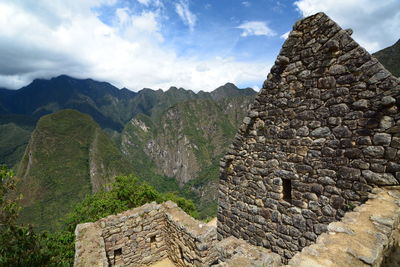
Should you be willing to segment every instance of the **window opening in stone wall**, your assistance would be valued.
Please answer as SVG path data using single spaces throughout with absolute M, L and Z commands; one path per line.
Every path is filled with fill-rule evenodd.
M 152 236 L 150 238 L 150 243 L 152 243 L 156 242 L 156 235 Z
M 283 193 L 283 200 L 288 201 L 286 202 L 291 202 L 292 198 L 292 189 L 291 180 L 289 179 L 282 179 Z
M 122 259 L 122 248 L 120 248 L 115 250 L 114 251 L 114 265 L 120 263 L 120 262 Z

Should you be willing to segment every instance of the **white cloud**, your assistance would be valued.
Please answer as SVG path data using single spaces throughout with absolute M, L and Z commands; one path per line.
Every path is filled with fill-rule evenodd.
M 243 37 L 252 36 L 250 35 L 262 36 L 260 35 L 269 36 L 275 36 L 276 34 L 272 29 L 268 27 L 266 22 L 262 21 L 248 21 L 238 26 L 237 28 L 244 30 L 243 31 L 241 35 Z
M 252 6 L 250 5 L 252 4 L 248 1 L 242 1 L 242 5 L 246 7 Z
M 145 6 L 149 6 L 152 5 L 158 7 L 162 6 L 162 4 L 161 0 L 137 0 L 139 3 Z M 114 0 L 116 1 L 118 0 Z
M 115 18 L 110 25 L 104 24 L 92 9 L 98 5 L 116 3 L 110 0 L 65 1 L 28 0 L 24 1 L 12 1 L 0 3 L 0 87 L 18 88 L 27 84 L 35 78 L 48 78 L 63 74 L 79 78 L 91 78 L 111 82 L 117 86 L 138 90 L 145 87 L 166 89 L 173 85 L 189 89 L 209 91 L 229 81 L 242 84 L 260 84 L 268 72 L 270 65 L 263 63 L 238 62 L 233 58 L 189 58 L 177 55 L 176 51 L 166 45 L 161 32 L 160 15 L 155 11 L 136 12 L 127 8 L 116 9 Z
M 290 31 L 286 32 L 280 36 L 280 38 L 286 40 L 288 37 L 290 33 Z
M 177 13 L 180 17 L 184 23 L 186 25 L 192 30 L 194 29 L 197 19 L 196 15 L 195 15 L 191 12 L 189 8 L 189 4 L 188 0 L 180 0 L 179 2 L 175 4 L 175 9 Z
M 378 50 L 391 45 L 399 39 L 400 17 L 400 0 L 386 0 L 382 1 L 372 0 L 326 0 L 322 1 L 318 0 L 297 0 L 294 4 L 303 16 L 308 16 L 318 12 L 324 12 L 333 19 L 343 28 L 352 28 L 354 32 L 352 37 L 369 51 L 374 52 Z
M 137 0 L 138 2 L 146 6 L 148 6 L 150 4 L 151 0 Z

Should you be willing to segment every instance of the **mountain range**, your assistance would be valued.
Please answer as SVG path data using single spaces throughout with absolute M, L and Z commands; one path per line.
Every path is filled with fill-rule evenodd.
M 181 88 L 172 87 L 165 91 L 146 88 L 138 92 L 133 92 L 125 88 L 119 89 L 109 83 L 96 81 L 91 79 L 77 79 L 64 75 L 48 80 L 38 79 L 18 90 L 0 89 L 0 164 L 5 164 L 15 169 L 20 180 L 19 190 L 24 194 L 22 220 L 33 224 L 40 229 L 56 228 L 57 220 L 86 195 L 106 187 L 115 175 L 133 172 L 162 192 L 174 191 L 195 201 L 202 218 L 216 214 L 217 183 L 219 174 L 218 161 L 225 152 L 256 94 L 252 88 L 238 89 L 233 83 L 228 83 L 210 92 L 195 92 Z M 386 68 L 396 75 L 400 76 L 400 40 L 394 45 L 374 54 Z
M 6 164 L 16 169 L 21 182 L 20 190 L 24 195 L 22 219 L 44 229 L 54 227 L 59 215 L 68 212 L 73 205 L 87 194 L 98 190 L 111 181 L 114 175 L 132 172 L 156 187 L 160 191 L 177 191 L 203 205 L 202 215 L 206 217 L 215 212 L 216 202 L 216 181 L 218 177 L 218 159 L 225 151 L 256 92 L 251 88 L 241 89 L 230 83 L 220 87 L 211 92 L 195 92 L 181 88 L 171 87 L 167 91 L 144 89 L 136 93 L 125 89 L 119 89 L 108 83 L 95 81 L 90 79 L 77 79 L 63 75 L 49 80 L 35 80 L 29 85 L 18 90 L 0 90 L 0 136 L 4 136 L 0 144 L 0 164 Z M 103 166 L 97 172 L 93 175 L 93 166 Z M 214 186 L 208 183 L 214 181 Z

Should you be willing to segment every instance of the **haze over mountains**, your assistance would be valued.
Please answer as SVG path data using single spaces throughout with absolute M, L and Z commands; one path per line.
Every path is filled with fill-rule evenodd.
M 203 218 L 214 215 L 216 211 L 218 168 L 218 160 L 225 152 L 257 92 L 249 88 L 239 89 L 230 82 L 210 92 L 195 92 L 181 88 L 171 87 L 168 91 L 145 89 L 138 92 L 133 92 L 125 88 L 119 89 L 108 83 L 88 79 L 82 80 L 63 75 L 49 80 L 37 79 L 27 86 L 17 90 L 0 89 L 0 164 L 5 164 L 17 170 L 17 175 L 21 180 L 20 191 L 25 194 L 23 219 L 42 229 L 53 228 L 61 214 L 68 212 L 74 203 L 79 202 L 85 195 L 103 188 L 116 175 L 134 172 L 142 179 L 152 184 L 160 191 L 175 191 L 195 201 Z M 400 40 L 394 45 L 374 54 L 393 74 L 400 76 Z

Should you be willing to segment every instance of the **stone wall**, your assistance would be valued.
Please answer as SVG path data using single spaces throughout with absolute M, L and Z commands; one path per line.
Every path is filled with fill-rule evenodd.
M 151 203 L 132 210 L 127 211 L 117 215 L 112 215 L 93 223 L 86 224 L 86 229 L 91 228 L 93 234 L 96 230 L 96 238 L 100 238 L 104 244 L 103 248 L 108 266 L 130 266 L 146 265 L 160 261 L 167 256 L 167 249 L 164 236 L 164 229 L 165 223 L 163 211 L 168 207 Z M 82 225 L 78 225 L 76 231 L 77 240 L 88 240 L 88 235 L 82 231 Z M 88 266 L 79 263 L 78 259 L 87 257 L 76 253 L 75 266 Z M 80 246 L 80 242 L 76 242 L 76 246 Z
M 218 258 L 215 252 L 212 248 L 217 241 L 216 228 L 207 226 L 206 224 L 200 223 L 187 214 L 183 213 L 179 210 L 170 210 L 166 212 L 166 221 L 165 234 L 167 237 L 166 242 L 171 260 L 176 263 L 177 266 L 209 266 Z
M 238 253 L 242 255 L 252 255 L 251 259 L 256 261 L 273 263 L 272 267 L 281 265 L 280 256 L 262 247 L 256 248 L 250 244 L 244 245 L 236 238 L 232 238 L 221 243 L 217 242 L 216 228 L 200 222 L 194 219 L 181 210 L 175 203 L 169 201 L 162 204 L 151 203 L 116 215 L 109 216 L 93 223 L 87 223 L 78 225 L 75 232 L 76 238 L 74 267 L 97 266 L 101 267 L 112 266 L 144 266 L 156 263 L 168 257 L 177 266 L 211 266 L 216 265 L 231 266 L 223 263 L 231 260 Z M 229 249 L 233 252 L 228 255 L 223 253 Z M 234 250 L 239 246 L 241 250 Z
M 391 267 L 400 265 L 399 198 L 400 160 L 400 81 L 389 73 L 382 65 L 351 38 L 351 30 L 344 30 L 323 13 L 318 13 L 295 24 L 250 111 L 240 128 L 228 152 L 221 161 L 221 174 L 219 187 L 218 230 L 192 219 L 171 202 L 158 205 L 153 203 L 91 223 L 78 225 L 76 231 L 77 236 L 75 266 L 96 266 L 115 265 L 134 266 L 151 264 L 167 257 L 179 266 L 246 266 L 250 264 L 280 266 L 280 256 L 271 252 L 268 248 L 282 256 L 286 264 L 289 258 L 291 266 L 376 266 Z M 362 205 L 370 195 L 371 199 Z
M 221 161 L 221 174 L 219 187 L 218 238 L 222 239 L 231 235 L 268 248 L 288 259 L 303 248 L 314 243 L 319 235 L 327 230 L 327 224 L 341 219 L 344 214 L 364 202 L 373 187 L 400 184 L 400 114 L 398 110 L 400 103 L 400 89 L 399 80 L 391 75 L 381 64 L 351 38 L 351 30 L 343 30 L 322 12 L 297 22 L 294 26 L 252 107 L 227 154 Z
M 85 223 L 77 225 L 75 232 L 75 257 L 74 266 L 85 266 L 104 267 L 108 267 L 108 260 L 105 251 L 105 247 L 104 240 L 102 237 L 102 232 L 99 226 L 94 223 Z
M 372 266 L 393 267 L 400 266 L 400 187 L 381 190 L 383 189 L 374 189 L 370 199 L 363 205 L 355 208 L 353 212 L 346 213 L 340 222 L 334 222 L 328 225 L 328 232 L 319 236 L 316 243 L 303 249 L 301 253 L 296 254 L 289 262 L 288 266 L 299 267 L 307 267 L 320 266 L 329 267 L 358 266 L 368 267 Z

